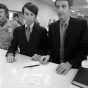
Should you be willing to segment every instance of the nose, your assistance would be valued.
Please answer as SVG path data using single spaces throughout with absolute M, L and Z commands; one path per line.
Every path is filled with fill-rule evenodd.
M 61 7 L 57 10 L 61 12 L 63 11 L 63 8 Z

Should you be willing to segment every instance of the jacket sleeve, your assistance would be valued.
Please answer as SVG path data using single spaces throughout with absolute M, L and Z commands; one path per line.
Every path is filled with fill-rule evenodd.
M 83 27 L 81 28 L 83 28 L 81 32 L 81 36 L 80 45 L 79 44 L 80 48 L 74 57 L 69 59 L 69 62 L 73 65 L 71 66 L 75 68 L 76 67 L 80 67 L 81 66 L 81 62 L 85 59 L 86 59 L 86 58 L 88 54 L 88 29 L 86 21 L 83 23 Z
M 47 30 L 44 28 L 42 28 L 40 34 L 40 40 L 39 53 L 42 55 L 47 55 L 47 40 L 48 42 L 47 37 Z
M 13 37 L 11 41 L 11 43 L 8 49 L 6 56 L 10 53 L 13 53 L 11 54 L 15 55 L 17 49 L 18 43 L 18 35 L 17 37 L 18 32 L 16 28 L 13 32 Z

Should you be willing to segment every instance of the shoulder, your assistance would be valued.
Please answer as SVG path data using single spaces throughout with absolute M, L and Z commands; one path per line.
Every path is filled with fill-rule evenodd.
M 22 26 L 17 27 L 16 26 L 15 31 L 20 31 L 24 30 L 25 26 L 23 24 Z
M 86 20 L 82 18 L 83 19 L 75 18 L 71 18 L 73 17 L 70 18 L 72 22 L 79 23 L 80 25 L 87 24 L 87 21 Z
M 58 20 L 54 22 L 49 24 L 48 27 L 49 30 L 52 30 L 58 27 L 59 23 L 59 20 Z
M 15 33 L 19 33 L 23 31 L 24 31 L 25 27 L 23 24 L 22 26 L 16 27 L 13 32 Z
M 58 24 L 59 22 L 59 20 L 58 20 L 54 22 L 49 24 L 48 26 L 51 27 L 49 26 L 54 26 Z
M 36 30 L 40 31 L 41 32 L 47 31 L 45 27 L 44 27 L 39 24 L 35 23 L 35 26 Z

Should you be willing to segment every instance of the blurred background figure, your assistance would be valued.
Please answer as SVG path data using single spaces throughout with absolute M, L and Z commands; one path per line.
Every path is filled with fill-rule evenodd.
M 11 33 L 11 25 L 9 19 L 8 9 L 5 5 L 0 3 L 0 48 L 3 49 L 8 49 L 8 47 L 10 44 L 12 34 Z
M 14 13 L 13 16 L 13 22 L 15 27 L 16 27 L 20 26 L 18 13 Z
M 13 20 L 12 18 L 11 23 L 13 27 L 13 29 L 14 29 L 19 26 L 22 26 L 24 24 L 23 15 L 19 12 L 15 12 L 17 13 L 13 13 Z
M 18 23 L 21 25 L 24 25 L 24 17 L 22 12 L 19 12 L 18 15 L 18 19 L 19 19 Z

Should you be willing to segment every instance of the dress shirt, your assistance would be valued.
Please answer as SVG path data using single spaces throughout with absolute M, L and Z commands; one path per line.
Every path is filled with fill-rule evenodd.
M 60 61 L 63 62 L 64 60 L 64 42 L 66 30 L 69 23 L 69 16 L 67 19 L 60 21 Z
M 25 23 L 25 30 L 26 28 L 25 32 L 26 30 L 26 35 L 27 41 L 29 41 L 31 32 L 32 32 L 34 23 L 32 24 L 29 26 L 28 27 Z

